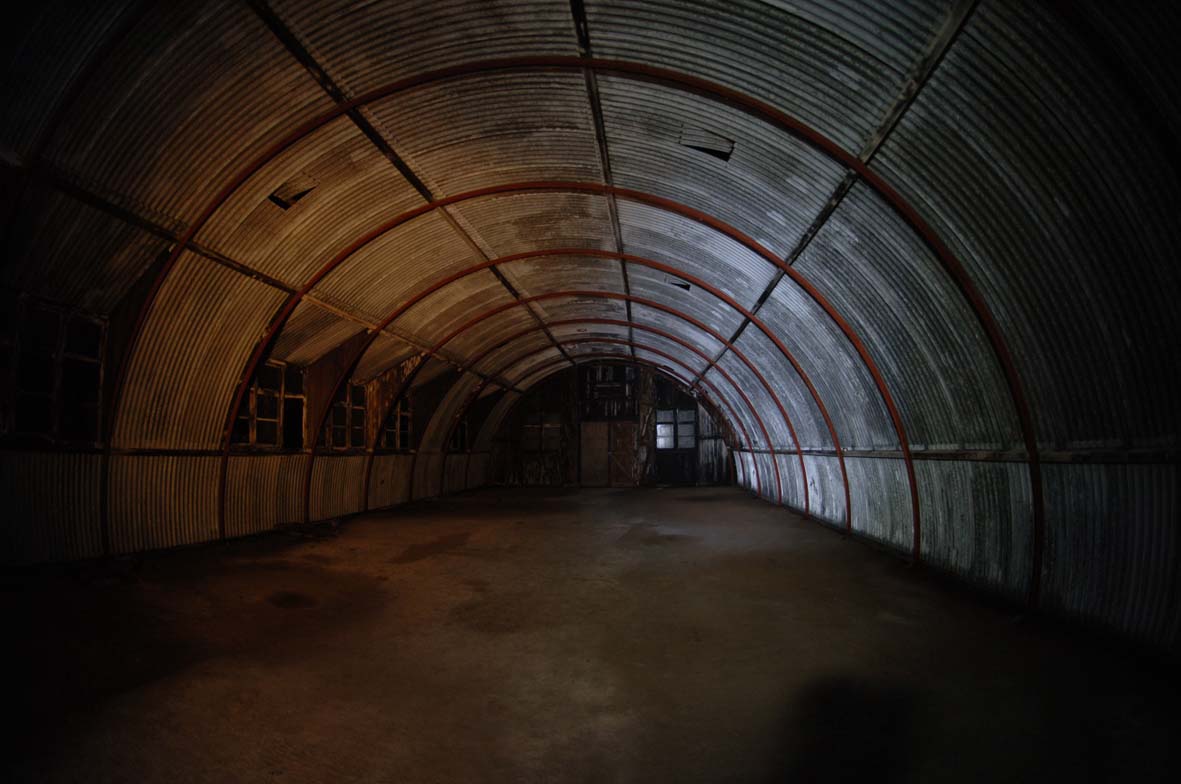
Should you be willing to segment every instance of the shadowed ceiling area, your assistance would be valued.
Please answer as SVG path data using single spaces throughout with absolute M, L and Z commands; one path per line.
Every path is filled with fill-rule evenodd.
M 3 33 L 5 109 L 0 121 L 5 243 L 2 489 L 15 505 L 3 542 L 8 559 L 25 564 L 99 557 L 225 539 L 486 485 L 496 430 L 531 387 L 576 365 L 618 358 L 677 380 L 716 415 L 733 456 L 735 480 L 760 496 L 1001 595 L 1169 648 L 1179 637 L 1178 406 L 1181 83 L 1167 63 L 1179 26 L 1148 3 L 1131 9 L 1104 2 L 769 0 L 450 0 L 378 3 L 231 1 L 40 3 Z

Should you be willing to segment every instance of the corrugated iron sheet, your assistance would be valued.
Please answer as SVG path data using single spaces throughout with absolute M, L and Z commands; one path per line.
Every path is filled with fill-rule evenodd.
M 838 459 L 834 457 L 815 455 L 805 455 L 805 465 L 807 472 L 811 516 L 836 525 L 843 525 L 846 518 L 844 484 Z M 858 503 L 854 489 L 850 487 L 851 502 Z M 859 487 L 857 492 L 863 491 Z
M 524 259 L 501 265 L 499 269 L 514 287 L 524 296 L 565 289 L 595 289 L 623 293 L 624 289 L 620 261 L 597 257 L 564 255 L 560 256 L 546 256 Z M 538 303 L 539 308 L 545 303 Z
M 443 484 L 443 494 L 450 494 L 460 492 L 467 489 L 467 479 L 466 475 L 468 467 L 469 455 L 465 453 L 452 453 L 445 456 Z
M 492 442 L 504 421 L 521 397 L 519 393 L 509 391 L 505 393 L 503 397 L 497 402 L 488 415 L 478 434 L 474 437 L 473 448 L 474 452 L 487 453 L 491 448 Z
M 148 315 L 136 353 L 131 360 L 113 442 L 115 447 L 136 448 L 214 449 L 220 446 L 227 409 L 246 362 L 286 295 L 281 292 L 186 251 L 162 287 Z
M 399 364 L 419 352 L 405 342 L 382 332 L 373 342 L 362 357 L 352 377 L 353 382 L 362 382 L 370 380 L 386 370 Z
M 224 0 L 189 3 L 165 3 L 154 6 L 129 34 L 125 43 L 99 67 L 64 117 L 62 129 L 45 154 L 58 166 L 140 214 L 175 228 L 192 221 L 218 190 L 267 147 L 299 123 L 327 109 L 332 102 L 246 5 Z
M 541 368 L 558 359 L 561 355 L 557 348 L 550 350 L 520 361 L 504 373 L 504 378 L 518 388 L 525 389 L 536 383 L 538 379 L 533 375 Z M 564 367 L 558 366 L 553 370 L 560 371 Z
M 722 351 L 724 344 L 708 332 L 694 325 L 683 316 L 692 318 L 713 329 L 714 333 L 729 337 L 731 333 L 717 327 L 724 326 L 710 321 L 707 317 L 715 314 L 708 312 L 695 313 L 682 302 L 671 306 L 675 311 L 671 313 L 664 310 L 637 303 L 632 304 L 632 320 L 638 324 L 654 327 L 678 336 L 690 343 L 712 358 Z M 645 280 L 633 278 L 633 293 L 645 285 Z M 644 297 L 656 301 L 661 301 L 656 297 Z M 739 322 L 734 320 L 735 329 Z M 689 301 L 689 297 L 685 296 L 685 302 Z
M 777 390 L 763 385 L 753 371 L 732 352 L 727 352 L 716 365 L 735 381 L 759 413 L 773 443 L 767 446 L 776 451 L 794 451 L 797 447 L 787 423 L 771 395 Z M 719 385 L 726 383 L 715 368 L 708 376 L 712 382 Z M 786 412 L 791 418 L 791 411 Z
M 904 460 L 898 459 L 857 458 L 847 456 L 845 461 L 850 487 L 854 531 L 900 551 L 909 552 L 913 537 L 913 521 L 909 489 Z
M 168 241 L 52 189 L 35 188 L 27 197 L 11 224 L 7 262 L 0 270 L 0 279 L 7 286 L 52 300 L 76 306 L 91 313 L 110 314 L 138 279 L 169 245 Z
M 1086 618 L 1148 642 L 1175 648 L 1181 629 L 1181 606 L 1176 602 L 1181 532 L 1178 489 L 1181 472 L 1176 465 L 1062 465 L 1043 466 L 1047 512 L 1043 589 L 1043 603 L 1049 608 Z
M 413 499 L 434 498 L 440 496 L 441 472 L 444 454 L 436 452 L 425 452 L 419 451 L 414 466 Z
M 674 89 L 628 78 L 605 76 L 598 80 L 615 185 L 663 196 L 711 214 L 751 236 L 783 258 L 791 251 L 842 179 L 843 168 L 785 132 L 720 103 Z M 726 160 L 689 146 L 700 131 L 733 144 Z
M 218 539 L 218 490 L 220 458 L 216 456 L 188 456 L 116 455 L 110 458 L 109 524 L 112 553 L 128 553 L 212 541 Z
M 345 455 L 317 454 L 314 461 L 309 491 L 309 514 L 312 521 L 329 519 L 362 511 L 364 506 L 364 474 L 366 459 L 364 455 Z
M 897 438 L 884 404 L 868 370 L 850 342 L 828 315 L 794 282 L 786 278 L 778 284 L 757 315 L 777 330 L 815 386 L 834 423 L 843 448 L 897 448 Z
M 1175 220 L 1181 185 L 1152 134 L 1144 134 L 1136 105 L 1090 51 L 1044 4 L 1000 0 L 980 5 L 954 46 L 880 152 L 874 166 L 920 209 L 965 265 L 996 317 L 1010 346 L 1031 403 L 1041 444 L 1048 448 L 1177 443 L 1181 419 L 1174 386 L 1166 382 L 1161 367 L 1176 365 L 1176 335 L 1181 334 L 1181 311 L 1175 306 L 1181 278 L 1176 260 L 1181 254 L 1181 225 Z
M 243 454 L 230 456 L 227 468 L 225 498 L 225 528 L 227 537 L 243 536 L 263 532 L 278 526 L 303 522 L 303 481 L 310 456 L 306 454 Z
M 409 298 L 425 290 L 432 284 L 468 267 L 478 264 L 481 259 L 446 220 L 435 211 L 416 218 L 376 238 L 352 255 L 313 289 L 313 293 L 338 306 L 377 322 L 384 320 Z
M 804 512 L 804 483 L 798 456 L 794 454 L 776 453 L 775 459 L 778 465 L 782 486 L 782 502 L 784 506 L 800 512 Z
M 461 203 L 449 209 L 458 222 L 492 255 L 496 257 L 525 252 L 558 248 L 585 248 L 616 251 L 607 198 L 596 194 L 545 192 L 541 193 L 524 193 L 487 197 Z
M 898 402 L 913 449 L 1008 449 L 1023 445 L 1006 382 L 985 335 L 964 297 L 915 233 L 869 189 L 856 184 L 795 265 L 849 321 L 869 349 Z
M 577 72 L 547 73 L 514 72 L 479 75 L 432 85 L 373 104 L 369 109 L 378 127 L 395 140 L 398 153 L 423 177 L 437 197 L 505 183 L 546 180 L 603 181 L 596 139 L 584 78 Z
M 791 419 L 803 447 L 820 448 L 833 448 L 832 439 L 815 400 L 792 365 L 768 337 L 752 324 L 744 332 L 735 344 L 761 372 L 776 393 Z M 783 337 L 785 344 L 789 344 L 791 339 L 790 335 Z M 838 432 L 838 440 L 842 435 Z
M 6 521 L 0 534 L 0 552 L 6 563 L 36 563 L 80 559 L 102 555 L 101 504 L 101 455 L 23 452 L 0 452 L 0 490 L 7 501 Z
M 354 335 L 366 329 L 355 321 L 346 320 L 304 299 L 295 309 L 280 332 L 270 353 L 270 357 L 306 367 Z
M 380 454 L 374 456 L 370 476 L 368 508 L 373 509 L 387 508 L 405 502 L 409 497 L 412 464 L 414 456 L 407 454 Z
M 422 434 L 419 444 L 419 449 L 426 452 L 443 451 L 448 445 L 446 440 L 451 433 L 457 417 L 462 414 L 472 394 L 481 381 L 480 377 L 467 372 L 453 383 L 435 409 L 429 422 Z
M 577 41 L 567 0 L 444 0 L 427 4 L 414 0 L 361 5 L 345 0 L 312 4 L 298 0 L 281 0 L 273 5 L 339 84 L 353 95 L 406 76 L 470 61 L 527 54 L 577 54 Z
M 778 414 L 769 406 L 764 412 L 756 408 L 752 410 L 740 395 L 738 390 L 742 388 L 742 382 L 735 378 L 738 388 L 725 379 L 715 367 L 703 377 L 721 396 L 741 422 L 750 438 L 750 443 L 741 442 L 744 448 L 764 449 L 771 448 L 766 439 L 772 432 L 769 425 L 766 436 L 760 426 L 759 418 L 765 424 L 772 413 Z M 742 389 L 749 399 L 753 402 L 748 389 Z M 707 393 L 716 398 L 715 394 L 707 389 Z
M 198 235 L 198 241 L 293 287 L 301 289 L 317 270 L 366 232 L 394 216 L 424 204 L 423 199 L 349 117 L 339 118 L 309 135 L 283 152 L 245 182 L 211 219 Z M 288 190 L 307 193 L 285 208 L 267 198 L 277 192 L 283 197 Z
M 489 467 L 491 456 L 487 451 L 482 453 L 474 452 L 469 455 L 469 461 L 466 476 L 466 485 L 468 489 L 478 488 L 486 485 L 488 481 Z
M 986 588 L 1020 599 L 1029 586 L 1032 549 L 1032 513 L 1028 470 L 1024 464 L 1014 463 L 920 460 L 915 465 L 922 508 L 922 557 L 924 562 L 960 575 Z

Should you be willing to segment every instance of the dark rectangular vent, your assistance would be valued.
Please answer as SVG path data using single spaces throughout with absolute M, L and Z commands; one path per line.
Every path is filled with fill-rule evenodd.
M 267 199 L 284 210 L 288 209 L 306 196 L 316 187 L 317 183 L 311 178 L 305 175 L 300 175 L 277 188 Z
M 705 129 L 682 126 L 681 132 L 678 140 L 679 144 L 728 162 L 731 156 L 735 145 L 734 141 L 714 132 Z

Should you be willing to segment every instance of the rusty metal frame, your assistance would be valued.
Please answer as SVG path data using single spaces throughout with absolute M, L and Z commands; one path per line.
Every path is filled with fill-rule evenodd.
M 377 88 L 303 122 L 244 169 L 220 191 L 194 221 L 156 275 L 133 325 L 127 353 L 116 371 L 111 433 L 113 439 L 125 379 L 145 324 L 160 289 L 182 253 L 226 200 L 250 177 L 280 153 L 320 127 L 347 112 L 396 93 L 443 80 L 496 71 L 527 70 L 570 70 L 593 69 L 669 86 L 719 101 L 781 128 L 857 174 L 916 232 L 932 251 L 972 307 L 1004 372 L 1028 454 L 1034 522 L 1033 560 L 1029 598 L 1036 605 L 1039 591 L 1044 533 L 1044 502 L 1033 414 L 1012 354 L 994 317 L 961 262 L 906 198 L 855 156 L 812 127 L 765 102 L 735 89 L 671 69 L 627 61 L 556 55 L 497 59 L 471 62 L 414 75 Z M 899 434 L 901 448 L 906 459 L 914 524 L 913 558 L 920 556 L 920 516 L 915 475 L 902 420 L 865 348 L 849 324 L 842 319 L 837 322 L 870 368 Z M 837 315 L 823 295 L 789 268 L 785 270 L 837 321 Z M 770 260 L 778 266 L 783 262 L 772 256 Z
M 634 341 L 634 330 L 649 332 L 685 348 L 708 363 L 710 357 L 700 349 L 682 338 L 662 329 L 628 320 L 600 318 L 571 318 L 547 322 L 547 326 L 602 325 L 627 327 L 632 349 L 640 348 L 662 356 L 662 353 Z M 753 363 L 736 348 L 728 346 L 755 375 L 776 406 L 791 435 L 799 461 L 804 484 L 804 517 L 810 516 L 810 509 L 806 467 L 800 442 L 792 421 L 771 385 Z M 718 373 L 731 384 L 751 410 L 762 432 L 769 449 L 774 450 L 775 446 L 757 409 L 730 375 L 721 368 L 717 368 Z M 468 361 L 463 369 L 470 369 L 494 352 L 520 338 L 536 332 L 536 327 L 519 331 L 505 338 Z M 691 321 L 682 314 L 674 313 L 672 309 L 662 305 L 661 310 L 677 316 L 717 338 L 720 334 L 695 319 Z M 491 377 L 496 377 L 523 360 L 541 352 L 544 348 L 516 358 L 496 370 Z M 487 384 L 486 380 L 478 384 L 473 396 L 465 403 L 456 419 L 461 419 Z M 777 502 L 782 505 L 783 499 L 782 482 L 776 465 Z M 624 294 L 626 304 L 634 302 L 650 307 L 653 302 Z M 614 339 L 603 339 L 594 342 L 614 343 Z M 449 442 L 449 435 L 444 441 L 444 450 Z M 570 345 L 572 341 L 562 341 L 564 345 Z
M 709 361 L 708 355 L 687 341 L 662 329 L 626 320 L 595 318 L 573 318 L 549 322 L 548 326 L 564 326 L 585 324 L 621 326 L 629 328 L 629 336 L 634 329 L 652 333 L 684 347 L 705 361 Z M 747 364 L 763 384 L 776 404 L 788 427 L 794 441 L 804 480 L 804 515 L 809 515 L 806 469 L 801 448 L 792 423 L 771 387 L 754 366 Z M 588 337 L 561 341 L 566 346 L 586 343 L 627 344 L 631 350 L 640 349 L 667 358 L 672 358 L 667 353 L 638 342 L 631 338 L 625 341 L 608 337 Z M 719 367 L 718 372 L 732 386 L 751 412 L 770 449 L 774 450 L 774 444 L 757 409 L 734 379 Z M 453 419 L 442 441 L 442 449 L 446 450 L 454 427 L 464 416 L 486 386 L 488 382 L 480 382 L 475 388 Z M 470 361 L 469 366 L 476 364 L 492 352 L 504 347 L 516 340 L 537 331 L 536 327 L 515 333 Z M 544 347 L 517 356 L 497 369 L 498 373 L 504 372 L 515 365 L 553 347 Z M 777 503 L 783 504 L 783 485 L 777 463 L 775 467 L 777 494 Z M 623 301 L 649 305 L 640 297 Z M 753 442 L 748 438 L 748 449 L 755 450 Z M 679 363 L 686 367 L 693 372 L 685 363 Z

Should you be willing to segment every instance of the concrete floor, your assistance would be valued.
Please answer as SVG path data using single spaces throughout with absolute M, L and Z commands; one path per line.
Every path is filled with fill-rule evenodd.
M 625 491 L 486 491 L 351 520 L 338 531 L 327 527 L 55 573 L 5 577 L 2 606 L 10 628 L 7 706 L 16 719 L 3 780 L 113 782 L 413 782 L 1130 781 L 1177 780 L 1178 704 L 1162 665 L 1090 634 L 1021 617 L 891 557 L 729 488 Z

